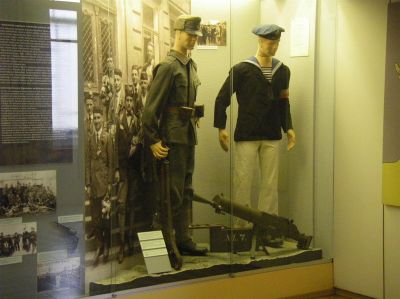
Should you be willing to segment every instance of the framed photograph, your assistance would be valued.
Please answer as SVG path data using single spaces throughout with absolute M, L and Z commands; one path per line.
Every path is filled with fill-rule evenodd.
M 212 47 L 219 46 L 227 46 L 227 21 L 211 20 L 202 22 L 201 27 L 202 36 L 198 38 L 198 42 L 199 48 L 204 48 L 204 46 L 208 46 Z
M 8 173 L 0 173 L 0 218 L 14 217 L 21 216 L 28 214 L 37 214 L 50 213 L 56 210 L 56 170 L 51 170 L 49 171 L 12 172 Z
M 64 295 L 69 294 L 70 296 L 79 294 L 81 291 L 81 262 L 80 257 L 73 257 L 59 260 L 51 261 L 38 262 L 37 269 L 37 287 L 39 293 L 44 292 L 58 292 L 62 291 Z
M 0 224 L 0 258 L 12 257 L 33 254 L 37 254 L 37 226 L 36 222 L 30 222 L 28 223 L 22 223 Z

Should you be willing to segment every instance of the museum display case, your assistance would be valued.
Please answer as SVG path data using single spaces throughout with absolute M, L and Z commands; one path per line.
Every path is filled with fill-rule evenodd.
M 0 298 L 79 298 L 171 283 L 242 272 L 331 259 L 332 215 L 332 146 L 330 142 L 319 143 L 320 137 L 333 135 L 333 112 L 329 105 L 321 108 L 316 86 L 317 58 L 316 52 L 318 0 L 298 0 L 287 3 L 271 0 L 98 0 L 50 1 L 42 0 L 5 0 L 0 3 L 0 143 L 0 272 Z M 270 178 L 272 187 L 260 181 L 271 162 L 259 149 L 250 162 L 239 160 L 237 128 L 242 126 L 243 92 L 255 92 L 240 74 L 240 64 L 251 69 L 255 78 L 262 75 L 254 57 L 260 44 L 258 34 L 251 31 L 259 24 L 277 24 L 283 28 L 273 63 L 271 78 L 282 72 L 278 93 L 272 96 L 281 110 L 278 136 L 260 138 L 271 139 L 266 150 L 275 152 L 275 165 Z M 176 212 L 174 176 L 176 169 L 171 156 L 168 164 L 153 158 L 148 137 L 151 105 L 166 92 L 163 85 L 176 86 L 171 92 L 178 94 L 179 87 L 195 101 L 203 115 L 196 119 L 197 143 L 194 156 L 194 172 L 187 170 L 181 183 L 187 210 Z M 196 44 L 187 58 L 176 58 L 189 71 L 186 83 L 181 77 L 160 77 L 163 69 L 157 67 L 177 44 L 176 25 L 181 15 L 199 16 L 201 20 Z M 252 108 L 247 124 L 256 119 L 267 120 L 264 104 Z M 155 123 L 161 126 L 167 117 L 159 109 L 175 113 L 177 109 L 163 104 L 157 109 Z M 216 99 L 225 101 L 227 120 L 218 121 Z M 188 230 L 193 243 L 185 248 L 177 239 Z M 239 178 L 237 170 L 239 163 L 254 166 Z M 278 206 L 265 208 L 265 196 L 274 197 Z M 296 147 L 287 150 L 294 137 L 286 134 L 292 127 L 296 133 Z M 218 138 L 224 126 L 227 139 L 225 151 Z M 165 146 L 174 148 L 174 142 L 165 139 Z M 322 152 L 327 153 L 323 161 L 319 159 Z M 173 126 L 174 133 L 181 129 Z

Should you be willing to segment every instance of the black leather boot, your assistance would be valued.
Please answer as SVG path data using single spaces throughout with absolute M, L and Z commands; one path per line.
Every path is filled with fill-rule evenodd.
M 196 245 L 197 244 L 190 239 L 189 240 L 184 242 L 180 243 L 177 244 L 178 250 L 180 251 L 181 255 L 198 256 L 204 256 L 207 254 L 208 250 L 208 249 L 204 247 L 200 247 Z

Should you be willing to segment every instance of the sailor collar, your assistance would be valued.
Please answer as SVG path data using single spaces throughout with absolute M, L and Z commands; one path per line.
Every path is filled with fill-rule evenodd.
M 192 59 L 174 50 L 170 50 L 169 55 L 173 56 L 174 57 L 179 60 L 182 64 L 187 65 L 191 60 Z
M 277 59 L 276 58 L 272 58 L 272 69 L 271 67 L 272 77 L 275 73 L 283 63 Z M 244 62 L 252 64 L 256 66 L 261 70 L 262 70 L 260 65 L 256 57 L 254 56 L 252 56 L 247 59 L 242 62 Z

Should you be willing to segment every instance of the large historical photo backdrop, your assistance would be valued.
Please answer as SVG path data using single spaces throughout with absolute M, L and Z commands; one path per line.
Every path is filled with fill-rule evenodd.
M 146 167 L 152 167 L 151 163 L 145 162 L 147 154 L 144 149 L 141 117 L 154 67 L 159 61 L 165 57 L 173 42 L 173 24 L 178 15 L 190 13 L 190 0 L 110 0 L 82 0 L 83 66 L 85 97 L 85 138 L 86 240 L 86 287 L 91 295 L 98 293 L 95 282 L 110 283 L 107 279 L 129 270 L 140 262 L 144 264 L 137 241 L 137 232 L 149 229 L 152 219 L 154 204 L 150 198 L 153 181 L 152 177 L 146 175 Z M 116 273 L 110 273 L 110 263 L 117 263 Z

